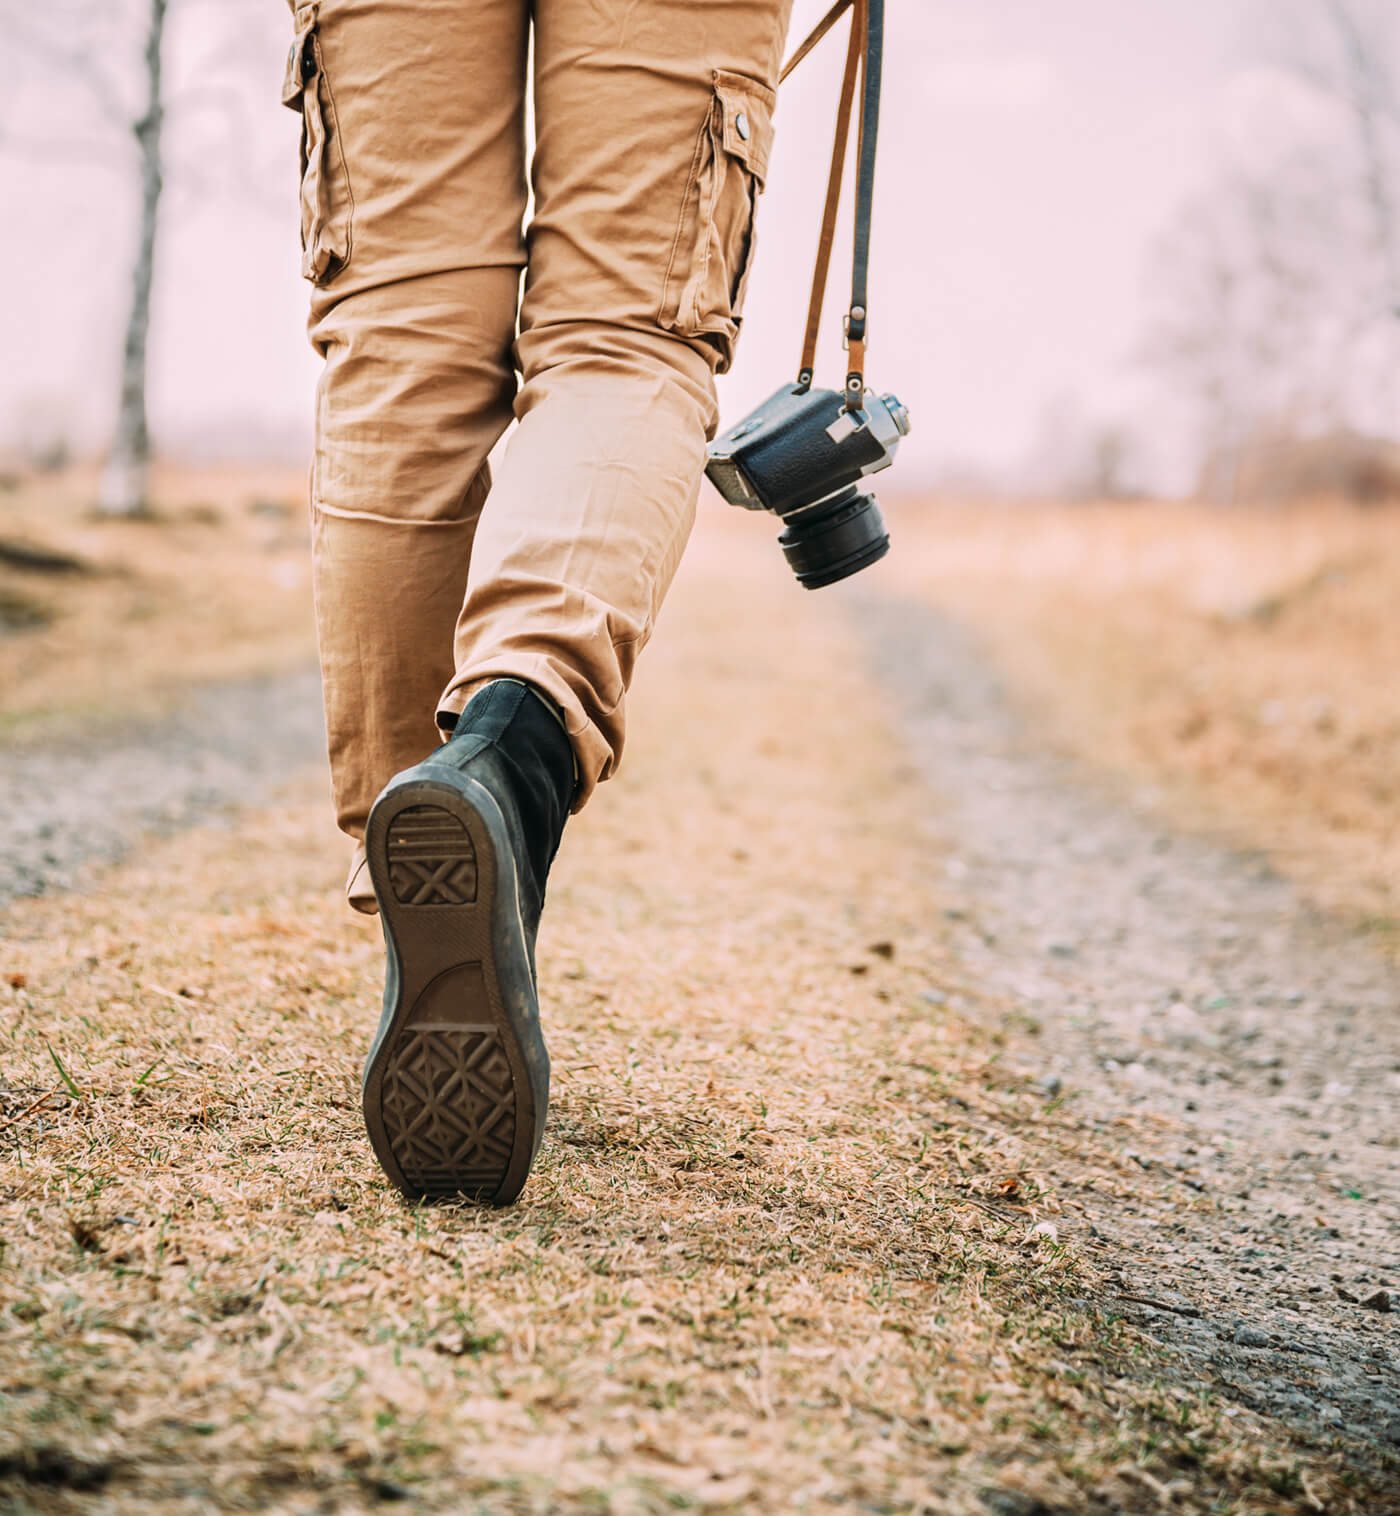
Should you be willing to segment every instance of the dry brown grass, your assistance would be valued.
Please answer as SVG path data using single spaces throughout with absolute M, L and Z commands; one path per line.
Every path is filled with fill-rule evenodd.
M 236 678 L 304 664 L 314 653 L 308 574 L 308 533 L 302 476 L 287 469 L 237 472 L 163 467 L 155 473 L 156 518 L 148 521 L 100 520 L 92 513 L 96 476 L 84 469 L 31 478 L 0 498 L 0 537 L 72 554 L 91 571 L 73 576 L 38 573 L 0 563 L 0 734 L 39 737 L 71 717 L 100 712 L 157 713 L 191 683 Z
M 702 536 L 645 666 L 625 772 L 572 827 L 552 887 L 540 953 L 556 1095 L 535 1179 L 512 1211 L 406 1207 L 380 1178 L 361 1134 L 356 1073 L 377 1010 L 377 939 L 337 900 L 341 855 L 315 775 L 233 835 L 202 831 L 164 842 L 90 894 L 23 904 L 7 917 L 0 949 L 0 1506 L 32 1511 L 357 1511 L 395 1498 L 440 1511 L 1154 1511 L 1276 1512 L 1360 1510 L 1338 1466 L 1173 1374 L 1150 1342 L 1089 1304 L 1099 1272 L 1055 1186 L 1062 1155 L 1099 1162 L 1111 1187 L 1120 1161 L 1033 1088 L 940 944 L 921 794 L 829 603 L 797 593 L 766 536 L 744 521 Z
M 1189 505 L 909 507 L 897 516 L 900 553 L 891 559 L 892 582 L 950 607 L 980 630 L 1002 667 L 1058 741 L 1138 785 L 1156 789 L 1180 817 L 1270 854 L 1321 903 L 1356 915 L 1393 939 L 1400 911 L 1400 689 L 1393 666 L 1400 641 L 1400 512 L 1318 502 L 1286 508 L 1230 511 Z

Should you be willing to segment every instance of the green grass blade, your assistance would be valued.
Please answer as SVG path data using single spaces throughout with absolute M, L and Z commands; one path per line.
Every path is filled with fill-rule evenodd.
M 68 1092 L 76 1099 L 83 1099 L 83 1093 L 71 1077 L 51 1044 L 46 1044 L 52 1060 Z

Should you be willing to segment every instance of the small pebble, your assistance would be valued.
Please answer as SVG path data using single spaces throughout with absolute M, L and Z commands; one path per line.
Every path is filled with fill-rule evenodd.
M 1392 1309 L 1391 1296 L 1387 1290 L 1381 1288 L 1359 1302 L 1365 1308 L 1388 1314 Z

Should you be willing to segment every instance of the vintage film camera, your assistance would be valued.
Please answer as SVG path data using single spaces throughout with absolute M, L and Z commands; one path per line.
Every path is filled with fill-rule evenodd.
M 779 543 L 800 584 L 813 589 L 839 581 L 874 563 L 889 550 L 889 538 L 874 495 L 860 492 L 857 481 L 892 464 L 899 441 L 910 430 L 907 411 L 895 396 L 864 392 L 859 410 L 850 410 L 843 392 L 783 387 L 710 446 L 707 475 L 728 503 L 752 510 L 769 509 L 785 521 Z

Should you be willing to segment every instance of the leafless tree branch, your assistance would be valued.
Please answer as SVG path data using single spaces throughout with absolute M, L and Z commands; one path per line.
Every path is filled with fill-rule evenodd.
M 1362 172 L 1376 243 L 1384 268 L 1387 298 L 1393 314 L 1400 320 L 1400 244 L 1397 240 L 1396 205 L 1390 167 L 1382 140 L 1382 118 L 1396 118 L 1396 102 L 1383 71 L 1378 39 L 1368 37 L 1349 0 L 1320 0 L 1341 46 L 1344 68 L 1341 94 L 1353 117 L 1362 161 Z
M 6 7 L 3 24 L 7 37 L 45 65 L 59 72 L 59 76 L 83 85 L 109 125 L 130 129 L 132 122 L 132 112 L 116 84 L 105 71 L 91 50 L 61 41 L 34 26 L 11 7 Z

